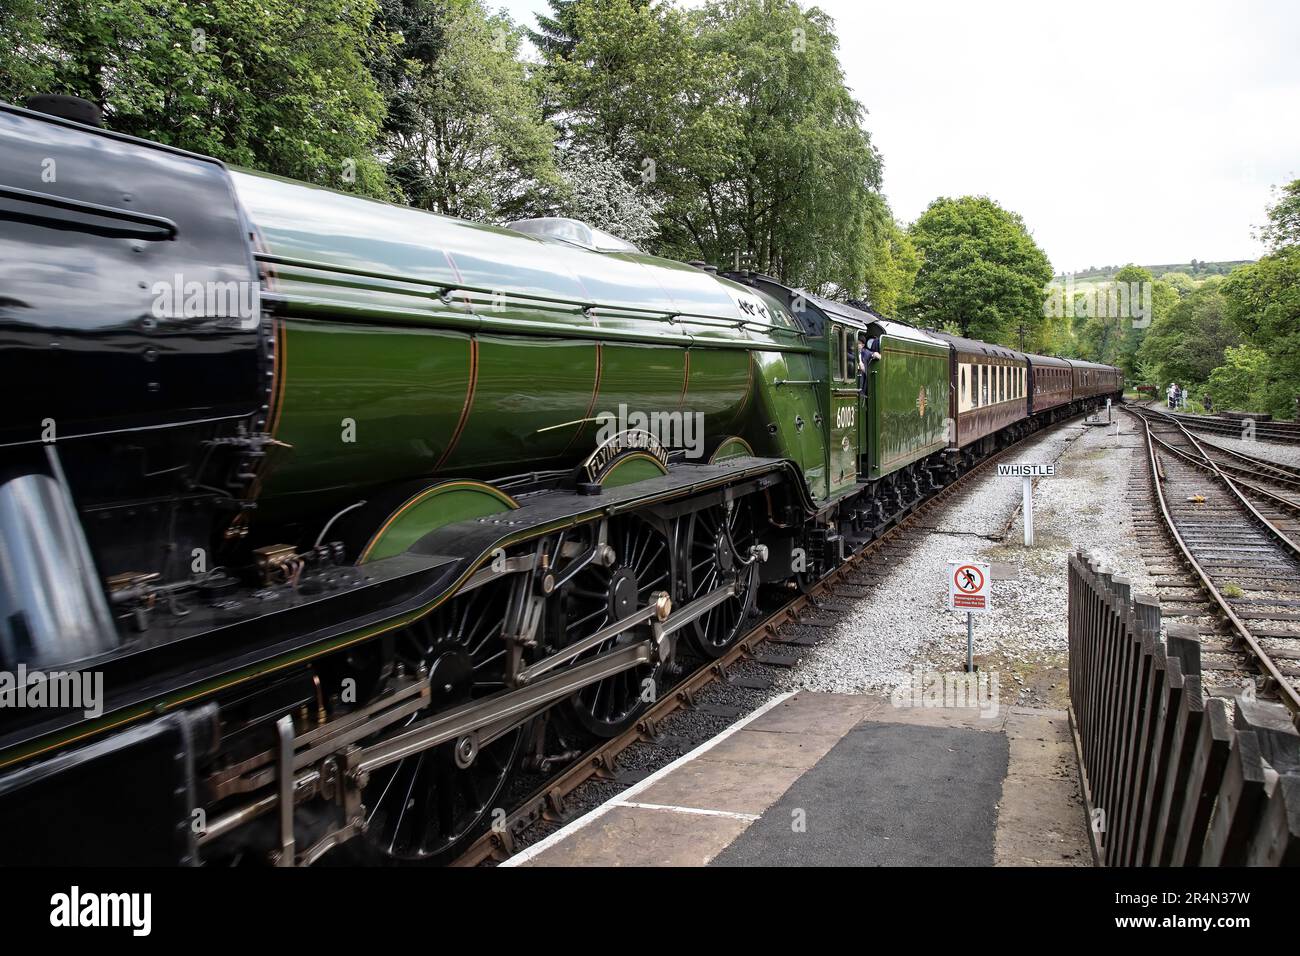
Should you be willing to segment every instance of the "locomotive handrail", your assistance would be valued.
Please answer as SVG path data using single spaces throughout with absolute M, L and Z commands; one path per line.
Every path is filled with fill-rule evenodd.
M 178 234 L 178 225 L 170 219 L 105 205 L 15 187 L 0 185 L 0 219 L 44 221 L 66 225 L 73 224 L 88 232 L 112 236 L 136 238 L 148 241 L 167 241 L 175 239 Z M 69 215 L 53 215 L 39 207 L 47 207 Z M 38 208 L 24 209 L 22 203 Z
M 543 322 L 531 319 L 501 318 L 474 312 L 429 312 L 397 306 L 382 306 L 382 315 L 389 319 L 404 318 L 441 327 L 460 329 L 471 332 L 485 331 L 554 337 L 576 337 L 597 340 L 655 344 L 676 343 L 688 348 L 698 346 L 720 349 L 750 350 L 761 349 L 807 353 L 812 350 L 804 343 L 763 343 L 748 339 L 702 339 L 687 332 L 657 334 L 643 330 L 613 328 L 597 325 L 579 327 Z M 296 306 L 300 313 L 318 311 L 331 316 L 344 316 L 357 321 L 375 321 L 376 307 L 348 302 L 334 301 L 324 302 L 314 297 L 281 292 L 265 293 L 261 296 L 265 304 L 272 306 Z
M 259 252 L 255 258 L 268 264 L 339 273 L 347 275 L 409 284 L 438 290 L 437 297 L 448 300 L 456 293 L 471 293 L 495 298 L 500 295 L 536 302 L 542 307 L 558 310 L 577 310 L 590 317 L 597 314 L 643 315 L 662 318 L 671 323 L 681 319 L 725 325 L 737 328 L 757 327 L 773 335 L 783 334 L 803 340 L 807 337 L 802 330 L 750 319 L 738 319 L 703 313 L 632 306 L 603 304 L 595 301 L 528 292 L 500 290 L 454 282 L 442 282 L 415 277 L 401 276 L 310 260 Z

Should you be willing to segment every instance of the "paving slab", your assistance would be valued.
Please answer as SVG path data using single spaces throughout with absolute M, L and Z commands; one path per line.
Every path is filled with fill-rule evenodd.
M 1067 715 L 1061 711 L 1014 707 L 995 709 L 894 706 L 888 696 L 803 693 L 776 698 L 737 725 L 511 860 L 507 865 L 583 866 L 922 865 L 1089 865 L 1091 860 Z
M 1009 752 L 1007 737 L 962 727 L 943 727 L 868 720 L 851 730 L 817 765 L 806 773 L 769 809 L 711 862 L 716 866 L 840 866 L 939 865 L 992 866 L 998 805 Z

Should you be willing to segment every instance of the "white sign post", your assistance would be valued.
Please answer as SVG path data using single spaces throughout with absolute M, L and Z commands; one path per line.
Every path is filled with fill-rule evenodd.
M 948 562 L 948 609 L 958 611 L 965 610 L 967 615 L 967 673 L 974 673 L 973 654 L 973 613 L 986 613 L 990 609 L 991 581 L 991 567 L 985 563 L 955 560 Z
M 1040 477 L 1055 477 L 1055 464 L 998 464 L 998 477 L 1022 477 L 1023 510 L 1024 520 L 1024 543 L 1026 547 L 1032 547 L 1034 542 L 1032 493 L 1034 479 Z

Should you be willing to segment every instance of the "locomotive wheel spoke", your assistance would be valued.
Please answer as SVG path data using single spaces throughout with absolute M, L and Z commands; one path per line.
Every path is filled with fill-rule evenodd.
M 391 862 L 446 862 L 483 830 L 522 753 L 523 728 L 515 728 L 481 748 L 467 767 L 457 765 L 454 740 L 414 755 L 376 773 L 362 795 L 367 820 L 366 843 Z M 394 643 L 396 658 L 408 674 L 427 669 L 432 697 L 429 706 L 411 717 L 408 724 L 504 688 L 507 649 L 501 639 L 509 580 L 483 586 L 459 597 L 404 631 Z
M 672 573 L 668 540 L 654 525 L 632 515 L 612 520 L 608 525 L 606 542 L 615 555 L 612 567 L 593 563 L 584 568 L 558 592 L 548 609 L 546 629 L 547 643 L 557 649 L 584 638 L 645 606 L 656 590 L 671 591 Z M 658 678 L 658 666 L 645 665 L 588 685 L 570 696 L 562 708 L 565 715 L 582 729 L 598 737 L 612 737 L 629 727 L 646 707 L 641 695 L 645 680 Z M 641 637 L 633 632 L 608 639 L 576 659 L 585 660 Z
M 754 598 L 749 567 L 745 562 L 759 539 L 752 504 L 742 500 L 734 503 L 730 511 L 721 506 L 714 506 L 692 514 L 686 520 L 682 551 L 682 564 L 685 569 L 685 590 L 691 600 L 695 600 L 728 583 L 734 583 L 739 589 L 737 593 L 693 622 L 688 631 L 693 646 L 705 657 L 718 658 L 743 635 L 745 622 L 753 605 Z

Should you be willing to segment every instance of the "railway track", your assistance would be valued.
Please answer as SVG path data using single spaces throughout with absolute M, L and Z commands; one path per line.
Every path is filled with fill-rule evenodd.
M 1179 418 L 1139 406 L 1126 406 L 1145 434 L 1144 477 L 1134 491 L 1150 507 L 1138 528 L 1159 594 L 1165 621 L 1193 624 L 1201 641 L 1204 671 L 1218 675 L 1218 681 L 1207 681 L 1207 693 L 1228 697 L 1241 693 L 1247 681 L 1260 697 L 1279 700 L 1300 720 L 1300 521 L 1300 472 L 1264 459 L 1213 446 L 1197 439 Z
M 898 516 L 891 527 L 801 594 L 769 612 L 721 658 L 705 663 L 680 680 L 627 731 L 592 748 L 522 800 L 451 865 L 461 867 L 487 865 L 504 860 L 521 848 L 520 835 L 540 823 L 558 826 L 572 817 L 566 800 L 588 781 L 606 779 L 620 788 L 636 781 L 620 778 L 617 758 L 635 745 L 656 743 L 666 720 L 678 712 L 695 708 L 711 684 L 728 681 L 729 673 L 746 662 L 779 667 L 792 667 L 798 658 L 788 658 L 778 649 L 786 645 L 809 646 L 817 642 L 801 631 L 832 625 L 840 603 L 862 597 L 872 580 L 872 563 L 885 562 L 904 552 L 913 537 L 930 529 L 927 519 L 1008 454 L 1030 440 L 1081 419 L 1077 416 L 1036 431 L 992 454 L 951 483 Z M 744 715 L 739 712 L 724 714 L 733 721 Z
M 1231 438 L 1243 438 L 1248 426 L 1249 419 L 1233 420 L 1216 416 L 1166 412 L 1150 409 L 1165 417 L 1177 421 L 1190 430 L 1199 431 Z M 1300 422 L 1291 422 L 1255 421 L 1253 425 L 1252 434 L 1255 439 L 1290 444 L 1300 444 Z

